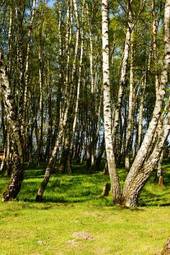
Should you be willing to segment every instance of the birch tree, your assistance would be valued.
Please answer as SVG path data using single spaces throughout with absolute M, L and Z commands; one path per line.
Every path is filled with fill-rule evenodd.
M 7 116 L 7 121 L 10 129 L 12 140 L 13 138 L 13 159 L 12 174 L 11 179 L 8 186 L 6 191 L 3 194 L 3 201 L 8 201 L 13 199 L 16 198 L 16 197 L 20 190 L 23 178 L 23 152 L 22 141 L 21 132 L 20 128 L 19 121 L 16 114 L 16 108 L 15 104 L 14 99 L 11 92 L 7 75 L 5 69 L 3 56 L 1 52 L 0 53 L 0 84 L 1 92 L 5 107 L 5 112 Z
M 105 140 L 105 145 L 108 167 L 111 183 L 112 189 L 113 199 L 115 202 L 119 202 L 120 198 L 120 186 L 118 176 L 116 170 L 115 155 L 114 157 L 112 134 L 112 123 L 111 104 L 110 87 L 109 58 L 109 48 L 108 27 L 108 2 L 107 0 L 103 0 L 102 3 L 102 46 L 103 68 L 103 112 L 104 118 Z
M 169 112 L 164 119 L 164 114 L 169 108 L 169 100 L 165 107 L 164 105 L 165 95 L 165 91 L 167 87 L 170 63 L 170 58 L 169 54 L 170 50 L 170 0 L 166 0 L 165 6 L 164 19 L 164 29 L 165 33 L 164 38 L 165 47 L 164 60 L 164 64 L 161 76 L 160 84 L 159 88 L 156 93 L 156 97 L 155 106 L 152 118 L 149 125 L 147 132 L 144 138 L 141 146 L 137 154 L 127 177 L 125 183 L 123 194 L 124 203 L 127 207 L 131 207 L 136 206 L 139 193 L 156 165 L 158 164 L 162 149 L 163 149 L 163 145 L 166 139 L 170 129 L 169 122 Z M 157 133 L 157 138 L 156 143 L 149 155 L 148 154 L 155 133 Z

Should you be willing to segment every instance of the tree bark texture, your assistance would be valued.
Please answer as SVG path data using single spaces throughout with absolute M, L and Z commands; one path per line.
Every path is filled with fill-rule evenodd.
M 164 114 L 166 108 L 164 107 L 165 91 L 167 83 L 170 64 L 170 53 L 169 55 L 170 49 L 170 0 L 167 0 L 165 5 L 164 20 L 165 33 L 164 37 L 165 47 L 165 53 L 163 70 L 161 75 L 161 79 L 159 89 L 157 92 L 154 111 L 153 110 L 153 115 L 151 120 L 147 131 L 141 146 L 138 152 L 130 170 L 125 182 L 124 190 L 123 191 L 124 205 L 128 207 L 132 207 L 137 205 L 137 201 L 139 193 L 143 187 L 145 183 L 149 177 L 154 168 L 158 163 L 160 158 L 164 143 L 166 139 L 170 129 L 169 122 L 169 112 L 165 119 Z M 153 140 L 155 133 L 157 133 L 157 139 L 155 143 L 148 159 L 147 155 Z M 167 107 L 169 107 L 169 103 L 168 101 Z
M 9 86 L 9 82 L 6 74 L 5 69 L 3 62 L 3 57 L 1 52 L 0 54 L 0 85 L 2 96 L 4 102 L 6 115 L 8 124 L 10 128 L 11 136 L 14 142 L 13 161 L 12 174 L 11 179 L 6 191 L 3 194 L 3 200 L 6 201 L 14 199 L 20 191 L 21 185 L 23 178 L 23 155 L 22 140 L 19 123 L 17 118 L 15 103 Z
M 112 124 L 111 103 L 110 87 L 109 68 L 109 49 L 108 28 L 108 1 L 106 0 L 102 0 L 102 35 L 103 65 L 103 112 L 104 118 L 105 140 L 105 145 L 106 155 L 111 184 L 113 197 L 113 201 L 118 202 L 120 199 L 121 194 L 120 190 L 120 186 L 118 176 L 116 171 L 116 167 L 115 158 L 113 150 L 112 131 Z

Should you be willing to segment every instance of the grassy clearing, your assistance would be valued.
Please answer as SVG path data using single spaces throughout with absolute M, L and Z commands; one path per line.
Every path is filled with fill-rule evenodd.
M 155 177 L 151 177 L 150 182 L 146 185 L 144 190 L 141 195 L 140 204 L 145 205 L 136 210 L 128 210 L 112 206 L 111 197 L 105 198 L 100 197 L 103 185 L 109 178 L 99 173 L 88 175 L 76 173 L 70 176 L 64 175 L 57 175 L 52 178 L 45 194 L 45 203 L 34 203 L 36 191 L 41 180 L 42 171 L 38 170 L 27 170 L 22 189 L 17 201 L 6 203 L 0 202 L 0 255 L 68 255 L 119 255 L 150 255 L 157 254 L 161 249 L 165 241 L 170 235 L 170 209 L 168 206 L 170 203 L 170 170 L 169 166 L 165 166 L 166 170 L 165 181 L 165 187 L 161 188 L 152 182 Z M 8 179 L 0 177 L 0 192 L 2 192 Z M 123 179 L 123 170 L 120 170 L 120 174 Z

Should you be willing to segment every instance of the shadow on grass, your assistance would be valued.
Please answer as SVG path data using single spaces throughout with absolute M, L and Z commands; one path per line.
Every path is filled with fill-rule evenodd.
M 108 182 L 108 176 L 105 176 L 101 173 L 85 175 L 80 173 L 76 174 L 71 175 L 63 175 L 59 174 L 52 176 L 48 185 L 45 191 L 43 203 L 56 203 L 67 204 L 91 202 L 96 204 L 111 205 L 110 199 L 105 200 L 100 198 L 100 197 L 104 183 Z M 41 178 L 40 180 L 37 176 L 32 179 L 28 178 L 24 180 L 21 191 L 18 197 L 19 201 L 30 202 L 35 202 L 36 193 L 41 182 Z
M 153 191 L 152 191 L 145 189 L 143 190 L 139 200 L 139 204 L 142 206 L 169 206 L 170 204 L 170 194 L 169 185 L 165 187 L 162 188 L 157 185 L 153 185 L 156 187 L 153 187 Z
M 45 192 L 42 207 L 46 204 L 49 209 L 48 203 L 56 204 L 71 205 L 73 204 L 90 202 L 92 205 L 101 206 L 112 206 L 112 200 L 111 196 L 107 198 L 103 198 L 100 196 L 102 192 L 103 186 L 109 180 L 109 176 L 104 176 L 101 172 L 97 173 L 88 174 L 83 172 L 84 166 L 80 166 L 76 165 L 78 166 L 74 166 L 74 171 L 72 175 L 56 174 L 52 176 L 48 185 Z M 152 175 L 142 192 L 139 201 L 139 205 L 144 207 L 149 206 L 170 206 L 170 174 L 169 170 L 166 170 L 164 175 L 165 187 L 161 189 L 157 184 L 153 184 L 154 182 L 155 174 Z M 25 178 L 22 187 L 21 191 L 17 199 L 22 202 L 30 202 L 34 205 L 37 190 L 42 180 L 44 170 L 40 169 L 29 169 L 25 171 Z M 5 183 L 7 183 L 7 178 L 0 179 L 0 191 L 2 194 L 4 187 Z M 126 173 L 124 169 L 119 169 L 119 173 L 121 181 L 125 179 Z

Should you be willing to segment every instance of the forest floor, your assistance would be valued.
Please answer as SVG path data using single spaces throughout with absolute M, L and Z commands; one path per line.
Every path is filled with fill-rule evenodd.
M 165 165 L 165 186 L 161 188 L 154 180 L 154 176 L 151 177 L 140 197 L 140 208 L 132 210 L 123 209 L 112 205 L 111 197 L 103 198 L 101 196 L 103 185 L 109 178 L 101 173 L 84 174 L 75 168 L 74 174 L 70 175 L 57 175 L 53 176 L 46 191 L 43 204 L 34 202 L 36 191 L 42 178 L 42 170 L 36 170 L 32 169 L 26 170 L 24 182 L 17 201 L 10 202 L 6 203 L 0 202 L 0 255 L 104 255 L 150 255 L 159 254 L 165 242 L 170 235 L 170 165 Z M 0 177 L 0 194 L 2 194 L 8 179 L 4 177 Z M 124 180 L 125 171 L 120 169 L 121 179 Z

